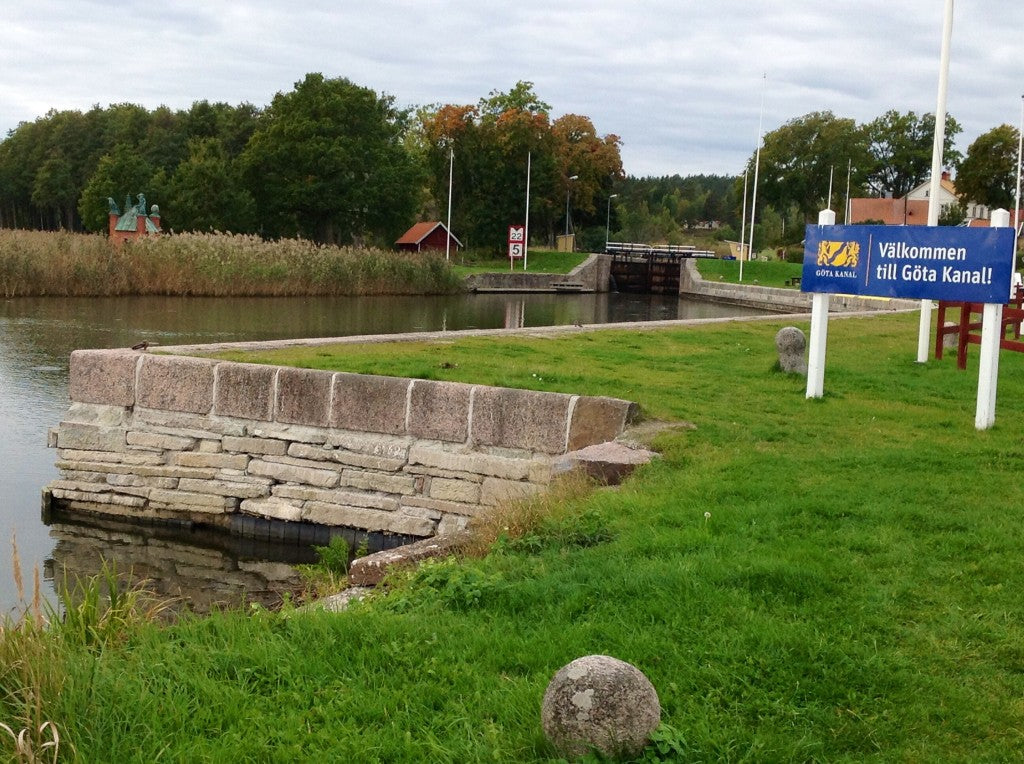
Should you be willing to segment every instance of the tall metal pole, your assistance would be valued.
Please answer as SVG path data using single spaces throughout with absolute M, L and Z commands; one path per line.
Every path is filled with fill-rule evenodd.
M 759 121 L 757 147 L 755 159 L 755 174 L 754 174 L 751 206 L 750 229 L 750 240 L 747 255 L 752 258 L 755 221 L 756 215 L 756 203 L 758 186 L 759 168 L 759 162 L 763 131 L 763 118 L 766 83 L 766 72 L 763 77 L 762 95 Z M 743 260 L 741 259 L 740 264 L 739 281 L 742 282 L 743 274 Z
M 448 194 L 446 244 L 446 261 L 450 261 L 451 226 L 452 192 L 453 172 L 453 162 L 454 154 L 453 149 L 450 149 L 450 166 Z
M 950 47 L 952 31 L 954 0 L 946 0 L 940 61 L 940 69 L 931 170 L 928 216 L 928 226 L 937 226 L 940 212 L 939 198 L 941 187 L 941 172 L 944 147 Z M 932 304 L 931 300 L 921 300 L 917 359 L 917 363 L 924 363 L 928 361 Z
M 744 174 L 743 199 L 741 218 L 741 233 L 739 245 L 738 257 L 742 260 L 743 254 L 743 247 L 745 246 L 746 234 L 746 223 L 747 201 L 748 179 L 749 170 L 745 169 Z
M 1020 213 L 1021 203 L 1021 186 L 1022 164 L 1024 164 L 1024 95 L 1022 95 L 1021 106 L 1021 119 L 1019 133 L 1016 180 L 1015 207 L 1014 213 L 1015 243 L 1015 256 L 1022 224 Z
M 850 212 L 850 186 L 852 167 L 852 159 L 848 159 L 848 171 L 846 189 L 846 193 L 844 211 L 844 225 L 848 224 Z
M 826 205 L 826 209 L 831 210 L 832 196 L 834 173 L 834 165 L 830 165 L 830 175 L 828 191 L 828 196 Z
M 527 270 L 529 232 L 530 202 L 530 189 L 532 152 L 528 152 L 526 191 L 526 200 L 523 253 L 523 271 Z
M 610 236 L 610 208 L 611 200 L 619 195 L 617 194 L 610 194 L 608 198 L 607 204 L 606 221 L 606 243 L 605 252 L 607 253 Z

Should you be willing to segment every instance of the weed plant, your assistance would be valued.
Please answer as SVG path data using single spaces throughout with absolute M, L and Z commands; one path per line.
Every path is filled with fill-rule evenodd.
M 460 280 L 439 256 L 326 246 L 303 240 L 265 241 L 256 236 L 221 234 L 180 234 L 145 238 L 118 248 L 111 245 L 105 236 L 0 229 L 0 297 L 145 295 L 264 296 L 451 293 L 460 289 Z
M 1024 387 L 1024 354 L 1002 353 L 996 427 L 974 430 L 977 375 L 956 370 L 954 360 L 916 364 L 917 316 L 832 319 L 823 400 L 806 400 L 804 378 L 772 371 L 779 320 L 709 325 L 682 330 L 608 330 L 555 338 L 468 338 L 449 343 L 325 348 L 279 356 L 295 364 L 622 397 L 639 401 L 649 417 L 695 424 L 662 433 L 653 442 L 663 455 L 616 490 L 579 490 L 544 506 L 507 511 L 473 553 L 394 576 L 389 589 L 343 613 L 221 613 L 160 628 L 140 624 L 100 648 L 62 643 L 60 686 L 39 678 L 40 719 L 56 721 L 83 761 L 221 761 L 306 760 L 436 762 L 558 760 L 540 730 L 539 709 L 545 687 L 557 669 L 580 655 L 608 653 L 644 670 L 660 694 L 663 723 L 642 761 L 1012 761 L 1024 750 L 1024 548 L 1020 421 Z

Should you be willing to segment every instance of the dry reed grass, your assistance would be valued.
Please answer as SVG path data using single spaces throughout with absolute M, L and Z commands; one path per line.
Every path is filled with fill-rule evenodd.
M 256 236 L 221 233 L 164 235 L 127 243 L 121 248 L 113 247 L 103 235 L 0 229 L 0 293 L 3 297 L 38 296 L 193 295 L 210 296 L 274 296 L 447 293 L 458 291 L 461 282 L 438 256 L 380 250 L 325 246 L 304 240 L 265 241 Z

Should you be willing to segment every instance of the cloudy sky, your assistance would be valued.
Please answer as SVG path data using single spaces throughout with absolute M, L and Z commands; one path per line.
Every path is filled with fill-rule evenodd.
M 765 132 L 808 112 L 824 110 L 865 123 L 888 110 L 934 112 L 936 105 L 944 2 L 938 0 L 594 0 L 590 2 L 459 0 L 304 0 L 297 2 L 266 0 L 164 0 L 160 2 L 77 0 L 4 0 L 0 8 L 0 135 L 53 109 L 80 109 L 123 102 L 186 108 L 197 99 L 267 105 L 277 91 L 289 91 L 308 71 L 344 78 L 393 96 L 402 107 L 433 103 L 474 103 L 493 90 L 507 90 L 519 80 L 533 81 L 538 96 L 553 106 L 553 116 L 574 112 L 591 117 L 599 133 L 620 135 L 626 172 L 635 175 L 738 173 L 756 146 L 762 99 Z M 954 14 L 948 110 L 965 128 L 957 143 L 962 152 L 976 136 L 1002 123 L 1019 126 L 1024 85 L 1024 4 L 1018 0 L 957 0 Z

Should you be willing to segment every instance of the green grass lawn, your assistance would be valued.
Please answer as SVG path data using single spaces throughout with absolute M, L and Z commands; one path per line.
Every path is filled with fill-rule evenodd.
M 743 262 L 743 283 L 765 286 L 799 289 L 786 282 L 794 277 L 800 277 L 802 270 L 802 263 L 791 263 L 780 261 L 757 261 Z M 712 281 L 724 281 L 728 283 L 739 283 L 740 264 L 737 260 L 709 259 L 696 261 L 698 270 L 705 280 Z
M 642 469 L 623 486 L 557 502 L 557 513 L 520 536 L 501 539 L 484 558 L 431 563 L 371 602 L 345 614 L 226 613 L 164 627 L 143 624 L 102 645 L 61 642 L 37 672 L 0 667 L 0 721 L 52 719 L 80 761 L 547 761 L 555 759 L 540 730 L 539 709 L 545 687 L 557 668 L 583 654 L 604 653 L 633 663 L 651 678 L 663 705 L 661 736 L 669 761 L 1001 762 L 1021 759 L 1024 743 L 1024 492 L 1021 486 L 1024 355 L 1003 353 L 996 427 L 974 431 L 978 348 L 972 348 L 967 372 L 956 371 L 954 358 L 916 364 L 916 314 L 831 321 L 824 399 L 805 400 L 805 379 L 774 372 L 776 320 L 666 330 L 586 332 L 553 339 L 491 338 L 294 350 L 248 357 L 319 367 L 622 397 L 638 401 L 647 416 L 695 424 L 657 437 L 664 458 Z M 30 714 L 32 676 L 54 674 Z
M 562 274 L 567 273 L 587 259 L 589 253 L 571 253 L 548 250 L 528 250 L 526 273 L 549 273 Z M 510 267 L 508 258 L 453 260 L 452 270 L 461 278 L 475 273 L 508 272 Z M 517 260 L 514 267 L 517 272 L 523 272 L 523 260 Z

